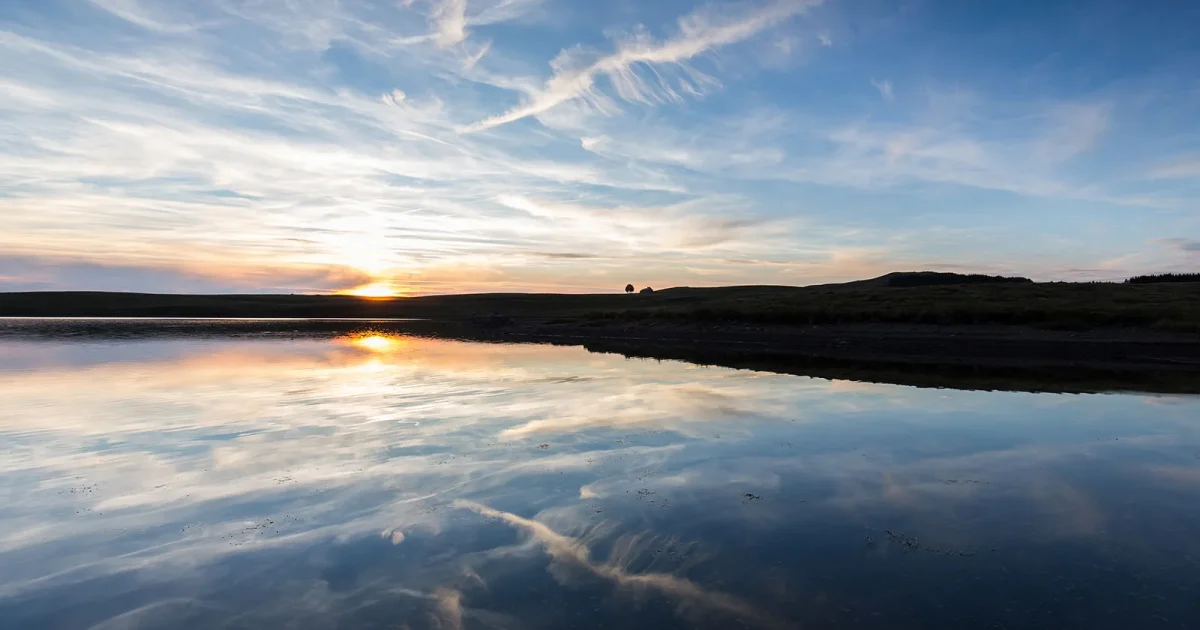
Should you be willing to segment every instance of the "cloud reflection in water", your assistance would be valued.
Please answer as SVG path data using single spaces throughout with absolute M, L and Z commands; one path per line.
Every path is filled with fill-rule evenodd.
M 323 627 L 352 620 L 360 627 L 550 627 L 623 623 L 725 627 L 736 621 L 759 628 L 834 622 L 843 608 L 896 615 L 904 586 L 888 598 L 854 578 L 920 569 L 952 586 L 968 566 L 988 576 L 986 550 L 1002 547 L 1008 571 L 1034 571 L 1067 541 L 1093 546 L 1115 570 L 1153 566 L 1167 576 L 1200 551 L 1185 531 L 1200 521 L 1196 506 L 1200 435 L 1194 399 L 1150 405 L 1137 396 L 1055 396 L 849 386 L 817 380 L 591 354 L 576 348 L 476 344 L 363 333 L 331 340 L 188 339 L 108 343 L 1 342 L 0 433 L 7 453 L 0 463 L 0 614 L 33 627 L 212 627 L 234 623 Z M 977 553 L 972 565 L 929 564 L 941 555 L 903 557 L 882 537 L 884 528 L 918 536 L 929 548 Z M 976 602 L 965 608 L 980 614 L 999 602 Z M 571 610 L 540 603 L 547 598 L 573 602 Z M 585 605 L 593 616 L 583 622 L 570 615 Z

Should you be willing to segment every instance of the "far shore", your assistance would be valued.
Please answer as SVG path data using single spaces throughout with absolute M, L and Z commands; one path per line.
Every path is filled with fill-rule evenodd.
M 86 292 L 0 293 L 0 317 L 121 318 L 239 318 L 205 325 L 166 320 L 151 322 L 72 321 L 53 326 L 0 325 L 0 336 L 110 336 L 270 334 L 339 334 L 373 328 L 391 332 L 481 341 L 547 343 L 582 346 L 599 351 L 836 378 L 843 376 L 919 385 L 1057 391 L 1104 391 L 1119 390 L 1200 393 L 1200 283 L 1035 283 L 1026 279 L 918 272 L 892 274 L 860 282 L 804 287 L 770 286 L 679 288 L 632 294 L 473 294 L 381 299 L 336 295 L 186 295 Z
M 1200 335 L 1131 327 L 1111 327 L 1082 330 L 1049 330 L 1025 326 L 879 323 L 773 324 L 603 317 L 563 318 L 514 317 L 490 314 L 483 317 L 410 319 L 355 318 L 197 319 L 110 319 L 0 320 L 0 338 L 44 341 L 229 337 L 289 339 L 364 334 L 390 334 L 493 343 L 536 343 L 583 347 L 593 352 L 614 353 L 633 358 L 671 360 L 814 377 L 928 387 L 1073 393 L 1127 391 L 1200 395 Z

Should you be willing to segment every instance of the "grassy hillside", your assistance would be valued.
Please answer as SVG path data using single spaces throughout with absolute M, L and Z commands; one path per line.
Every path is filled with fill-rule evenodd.
M 938 324 L 1011 324 L 1066 329 L 1081 329 L 1112 326 L 1146 327 L 1181 332 L 1200 332 L 1200 284 L 1148 285 L 1112 284 L 1033 283 L 907 287 L 817 287 L 794 290 L 779 290 L 764 288 L 708 294 L 662 291 L 662 304 L 635 305 L 609 317 L 681 319 L 707 321 L 737 321 L 788 324 L 812 324 L 864 322 Z
M 1200 333 L 1200 283 L 1126 284 L 1097 284 L 1004 282 L 929 286 L 882 286 L 870 283 L 808 287 L 754 286 L 667 289 L 650 294 L 607 294 L 585 295 L 543 294 L 477 294 L 389 299 L 366 299 L 347 296 L 277 295 L 174 295 L 72 292 L 0 293 L 0 316 L 205 317 L 410 317 L 460 319 L 495 311 L 512 317 L 569 320 L 690 321 L 789 324 L 818 324 L 864 322 L 950 324 L 1010 324 L 1067 329 L 1117 326 Z
M 820 285 L 827 287 L 835 286 L 846 287 L 904 287 L 987 284 L 1033 283 L 1030 279 L 1023 277 L 992 276 L 979 274 L 962 274 L 956 273 L 924 271 L 920 272 L 895 272 L 871 279 L 850 282 L 830 285 Z

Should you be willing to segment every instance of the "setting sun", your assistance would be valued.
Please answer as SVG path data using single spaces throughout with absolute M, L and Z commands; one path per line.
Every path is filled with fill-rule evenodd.
M 399 295 L 390 284 L 380 282 L 376 282 L 357 287 L 343 292 L 346 294 L 360 297 L 377 298 L 383 298 L 396 297 Z

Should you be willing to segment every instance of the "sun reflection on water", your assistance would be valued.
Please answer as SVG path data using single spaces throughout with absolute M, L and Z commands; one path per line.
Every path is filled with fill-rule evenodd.
M 356 347 L 380 354 L 384 354 L 393 353 L 404 349 L 408 347 L 409 343 L 407 339 L 400 336 L 376 333 L 365 333 L 348 338 L 348 343 Z

